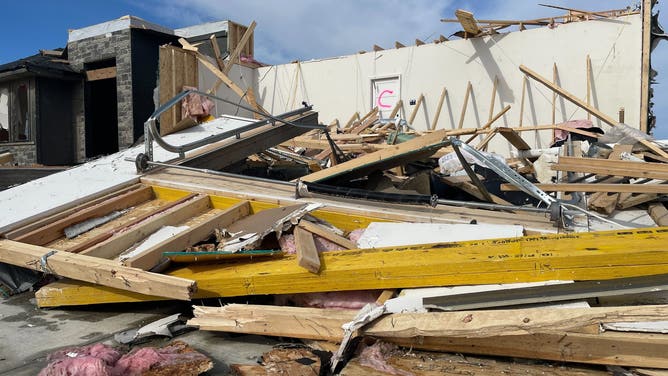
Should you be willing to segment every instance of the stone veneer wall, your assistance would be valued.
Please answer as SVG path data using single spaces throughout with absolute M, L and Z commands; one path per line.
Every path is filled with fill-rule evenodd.
M 83 72 L 85 64 L 115 58 L 117 71 L 116 75 L 118 112 L 118 143 L 120 149 L 126 148 L 132 145 L 133 141 L 132 80 L 131 49 L 131 29 L 122 30 L 68 43 L 68 51 L 70 63 L 73 68 Z M 83 99 L 83 87 L 75 91 L 75 108 L 73 112 L 76 125 L 77 137 L 76 135 L 78 161 L 82 161 L 85 156 L 85 117 Z M 81 104 L 77 109 L 77 103 Z
M 25 166 L 35 164 L 37 160 L 36 151 L 36 145 L 34 141 L 33 142 L 25 143 L 0 144 L 0 150 L 6 150 L 12 153 L 13 159 L 11 163 L 13 165 Z

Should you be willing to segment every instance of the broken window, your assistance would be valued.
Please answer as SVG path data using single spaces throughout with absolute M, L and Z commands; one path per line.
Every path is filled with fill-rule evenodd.
M 27 80 L 22 80 L 0 85 L 0 142 L 4 143 L 15 142 L 24 142 L 31 141 L 32 135 L 32 121 L 31 110 L 30 89 L 31 82 Z

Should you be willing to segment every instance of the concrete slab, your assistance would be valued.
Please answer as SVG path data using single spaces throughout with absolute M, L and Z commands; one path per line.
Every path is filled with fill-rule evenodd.
M 0 375 L 35 375 L 47 364 L 46 358 L 49 353 L 62 348 L 86 345 L 101 342 L 114 346 L 120 346 L 114 339 L 114 334 L 127 330 L 136 329 L 151 322 L 175 313 L 189 314 L 191 310 L 190 304 L 182 302 L 167 302 L 139 304 L 116 304 L 81 307 L 76 307 L 69 309 L 38 309 L 33 302 L 34 293 L 29 292 L 8 298 L 0 302 L 0 371 Z M 267 337 L 239 335 L 192 330 L 176 337 L 212 358 L 215 368 L 207 373 L 213 375 L 225 374 L 229 373 L 229 364 L 255 364 L 261 355 L 272 348 L 279 341 Z M 163 346 L 172 340 L 166 337 L 155 337 L 136 346 Z

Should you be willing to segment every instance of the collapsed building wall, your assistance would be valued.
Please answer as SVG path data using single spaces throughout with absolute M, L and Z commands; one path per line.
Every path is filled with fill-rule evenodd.
M 514 127 L 552 124 L 570 120 L 587 118 L 587 113 L 562 98 L 554 98 L 551 90 L 528 78 L 524 91 L 524 75 L 518 68 L 523 64 L 579 97 L 609 116 L 615 117 L 622 107 L 625 112 L 625 122 L 636 129 L 640 125 L 641 56 L 642 18 L 638 13 L 617 18 L 599 19 L 482 37 L 369 52 L 335 58 L 257 68 L 256 96 L 261 105 L 272 113 L 280 113 L 301 106 L 302 100 L 314 105 L 324 123 L 337 119 L 343 124 L 355 111 L 363 115 L 377 105 L 387 114 L 398 100 L 403 100 L 403 107 L 398 116 L 408 118 L 413 109 L 412 104 L 423 94 L 425 98 L 413 121 L 413 127 L 418 130 L 426 130 L 434 121 L 442 91 L 447 90 L 435 129 L 480 127 L 508 104 L 512 108 L 493 125 Z M 534 137 L 524 137 L 535 147 L 546 147 L 550 142 L 553 131 L 542 131 Z M 498 78 L 495 100 L 491 100 L 495 78 Z M 593 117 L 594 126 L 608 127 Z M 469 81 L 471 85 L 470 95 L 465 95 Z M 589 56 L 591 69 L 587 72 Z

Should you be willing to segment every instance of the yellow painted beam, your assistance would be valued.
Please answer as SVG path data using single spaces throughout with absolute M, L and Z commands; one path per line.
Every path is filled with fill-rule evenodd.
M 297 264 L 294 256 L 276 260 L 255 260 L 245 263 L 202 265 L 192 264 L 169 271 L 169 275 L 196 280 L 199 288 L 195 298 L 328 291 L 399 288 L 455 285 L 523 282 L 553 280 L 596 280 L 668 273 L 668 227 L 572 234 L 542 235 L 513 238 L 372 249 L 330 252 L 322 254 L 322 268 L 318 275 L 306 271 Z M 79 305 L 156 299 L 111 289 L 84 285 L 75 287 L 60 283 L 42 288 L 36 295 L 39 306 Z

